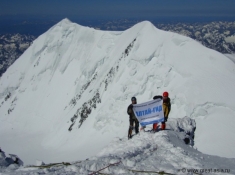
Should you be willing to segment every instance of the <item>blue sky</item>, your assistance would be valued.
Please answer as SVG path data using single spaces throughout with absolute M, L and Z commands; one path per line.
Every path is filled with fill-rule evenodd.
M 202 17 L 235 17 L 235 0 L 0 0 L 0 16 L 8 15 L 19 16 L 23 15 L 32 16 L 45 16 L 49 17 L 56 16 L 62 18 L 90 18 L 88 19 L 97 18 L 101 19 L 104 18 L 145 18 L 145 19 L 157 17 Z

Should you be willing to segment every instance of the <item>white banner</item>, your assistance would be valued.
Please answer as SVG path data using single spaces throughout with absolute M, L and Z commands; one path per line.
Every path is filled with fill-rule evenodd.
M 155 100 L 154 100 L 139 104 L 133 104 L 133 110 L 135 114 L 136 117 L 141 125 L 142 126 L 148 125 L 150 124 L 162 122 L 164 121 L 164 117 L 162 105 L 163 101 L 161 99 L 157 99 Z

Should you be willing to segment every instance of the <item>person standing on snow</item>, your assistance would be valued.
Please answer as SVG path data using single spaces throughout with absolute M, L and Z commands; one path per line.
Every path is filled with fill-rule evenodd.
M 133 110 L 133 104 L 137 104 L 137 100 L 136 97 L 133 97 L 131 98 L 132 104 L 129 105 L 127 109 L 127 113 L 129 116 L 129 120 L 130 124 L 128 132 L 128 139 L 132 138 L 132 131 L 134 127 L 134 122 L 135 124 L 135 133 L 138 134 L 139 132 L 139 121 L 137 119 Z
M 170 113 L 171 108 L 171 104 L 169 96 L 169 93 L 168 92 L 164 92 L 163 95 L 163 96 L 158 95 L 153 97 L 154 101 L 156 99 L 163 99 L 163 105 L 162 103 L 163 108 L 164 118 L 164 122 L 161 123 L 161 130 L 165 130 L 166 126 L 165 122 L 167 122 L 169 113 Z M 153 126 L 153 131 L 157 131 L 157 129 L 158 123 L 154 123 Z

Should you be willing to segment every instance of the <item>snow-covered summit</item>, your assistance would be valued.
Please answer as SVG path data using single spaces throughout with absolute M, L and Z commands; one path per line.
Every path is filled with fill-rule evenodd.
M 63 25 L 64 24 L 71 24 L 72 22 L 67 18 L 65 18 L 61 20 L 57 25 L 59 24 Z
M 195 138 L 195 145 L 201 152 L 226 157 L 235 157 L 233 146 L 235 142 L 234 137 L 224 137 L 225 134 L 233 134 L 235 126 L 235 94 L 234 90 L 235 80 L 234 74 L 235 66 L 232 61 L 225 56 L 213 50 L 208 49 L 190 38 L 173 33 L 160 30 L 154 27 L 150 22 L 144 21 L 123 32 L 102 31 L 76 24 L 64 19 L 35 40 L 32 45 L 6 72 L 0 79 L 0 134 L 1 146 L 5 151 L 16 154 L 24 160 L 26 164 L 35 161 L 36 159 L 48 162 L 69 161 L 87 158 L 95 154 L 111 141 L 115 137 L 122 137 L 127 135 L 129 121 L 126 110 L 132 96 L 136 96 L 139 103 L 151 100 L 153 96 L 168 90 L 172 101 L 172 110 L 169 117 L 174 118 L 190 117 L 196 120 L 197 126 Z

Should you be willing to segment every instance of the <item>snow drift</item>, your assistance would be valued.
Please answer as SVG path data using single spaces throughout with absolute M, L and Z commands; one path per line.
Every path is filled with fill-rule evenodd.
M 235 64 L 225 56 L 213 50 L 207 48 L 192 39 L 173 33 L 159 30 L 150 23 L 146 21 L 139 23 L 127 30 L 122 32 L 101 31 L 79 25 L 64 19 L 39 37 L 34 42 L 25 52 L 3 75 L 0 80 L 0 133 L 1 147 L 7 152 L 12 152 L 22 158 L 26 164 L 35 161 L 36 159 L 51 162 L 71 161 L 85 159 L 97 153 L 114 138 L 126 136 L 129 123 L 126 110 L 132 96 L 136 96 L 139 103 L 151 100 L 154 95 L 160 94 L 164 91 L 169 91 L 172 102 L 172 108 L 169 118 L 181 118 L 185 116 L 195 119 L 197 126 L 195 137 L 195 146 L 204 153 L 226 157 L 235 157 L 234 147 L 235 143 L 235 137 L 224 137 L 235 132 L 235 94 L 234 90 L 235 84 Z

